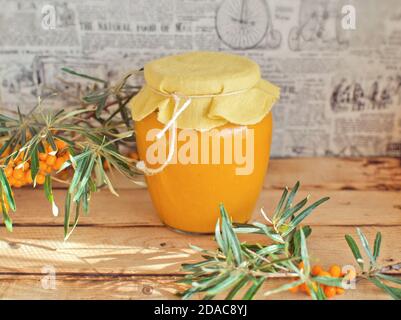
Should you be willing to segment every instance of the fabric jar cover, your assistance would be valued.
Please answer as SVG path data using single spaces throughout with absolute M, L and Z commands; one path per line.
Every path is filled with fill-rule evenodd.
M 175 103 L 172 94 L 178 94 L 184 98 L 192 98 L 190 104 L 177 119 L 177 128 L 184 129 L 208 130 L 229 123 L 241 125 L 251 125 L 259 122 L 269 113 L 274 103 L 279 99 L 280 91 L 278 87 L 261 78 L 259 65 L 246 57 L 218 52 L 190 52 L 178 55 L 169 56 L 147 63 L 144 68 L 144 75 L 146 83 L 137 95 L 132 98 L 129 104 L 132 111 L 133 120 L 140 121 L 158 109 L 158 121 L 166 125 L 173 116 Z

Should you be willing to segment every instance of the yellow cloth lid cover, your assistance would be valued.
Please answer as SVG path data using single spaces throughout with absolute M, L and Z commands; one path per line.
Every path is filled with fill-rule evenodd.
M 262 120 L 272 107 L 279 97 L 280 91 L 278 87 L 260 78 L 260 70 L 258 65 L 250 59 L 241 56 L 217 52 L 191 52 L 178 55 L 169 56 L 147 63 L 144 68 L 144 73 L 146 84 L 137 95 L 132 98 L 130 102 L 133 118 L 136 122 L 141 120 L 158 109 L 158 120 L 165 124 L 172 118 L 175 102 L 173 97 L 168 95 L 174 93 L 189 97 L 193 95 L 213 95 L 234 93 L 230 95 L 196 98 L 192 98 L 189 106 L 177 119 L 177 128 L 209 129 L 226 124 L 228 122 L 243 125 L 254 124 Z M 186 100 L 184 96 L 181 100 L 181 105 Z

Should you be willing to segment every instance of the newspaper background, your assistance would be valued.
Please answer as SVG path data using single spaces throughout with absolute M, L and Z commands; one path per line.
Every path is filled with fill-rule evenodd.
M 18 105 L 25 112 L 36 103 L 36 95 L 43 95 L 46 86 L 69 91 L 68 76 L 59 70 L 65 66 L 96 76 L 117 78 L 130 69 L 140 68 L 147 61 L 165 55 L 191 50 L 214 50 L 227 51 L 248 56 L 259 63 L 264 77 L 282 87 L 282 97 L 274 109 L 275 129 L 271 156 L 310 156 L 333 155 L 340 156 L 401 155 L 401 2 L 397 0 L 164 0 L 72 0 L 66 1 L 16 0 L 0 0 L 0 107 L 15 111 Z M 356 8 L 356 30 L 344 30 L 341 26 L 341 8 L 349 3 Z M 45 5 L 51 5 L 55 10 L 56 25 L 54 29 L 43 28 L 42 24 L 45 14 L 41 11 Z M 238 32 L 240 18 L 250 25 L 250 33 Z M 69 103 L 65 99 L 58 104 Z

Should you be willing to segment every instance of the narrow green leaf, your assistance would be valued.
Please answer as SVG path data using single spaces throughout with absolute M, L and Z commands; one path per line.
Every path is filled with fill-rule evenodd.
M 342 284 L 343 278 L 328 277 L 324 276 L 325 277 L 319 276 L 315 277 L 313 277 L 312 280 L 325 285 L 342 288 Z
M 207 290 L 207 294 L 210 295 L 214 296 L 231 287 L 241 278 L 242 274 L 238 273 L 239 274 L 232 274 L 221 282 L 210 289 Z
M 304 210 L 292 220 L 290 225 L 294 227 L 296 227 L 300 223 L 310 214 L 311 214 L 314 209 L 326 201 L 330 199 L 329 197 L 325 197 L 317 201 Z
M 13 227 L 12 220 L 8 214 L 7 210 L 4 204 L 3 199 L 1 199 L 1 206 L 3 218 L 3 221 L 5 225 L 7 230 L 10 232 L 14 231 L 13 230 Z
M 3 168 L 0 168 L 0 184 L 2 191 L 4 194 L 6 198 L 8 204 L 13 211 L 17 210 L 16 209 L 16 206 L 13 194 L 10 186 L 6 176 L 4 172 Z
M 255 253 L 260 256 L 264 256 L 269 255 L 276 252 L 284 250 L 285 246 L 284 244 L 276 244 L 272 245 L 264 247 Z
M 67 190 L 66 194 L 65 203 L 64 223 L 64 238 L 66 238 L 68 234 L 70 217 L 71 205 L 71 195 Z
M 216 224 L 215 231 L 215 238 L 218 245 L 220 249 L 223 253 L 225 255 L 227 255 L 227 245 L 225 244 L 221 235 L 220 226 L 220 219 L 218 219 Z
M 52 187 L 52 179 L 50 175 L 46 175 L 45 179 L 44 188 L 46 197 L 52 206 L 52 212 L 54 216 L 58 216 L 59 209 L 55 203 Z
M 266 225 L 259 222 L 254 222 L 253 224 L 261 230 L 262 230 L 264 234 L 275 242 L 284 243 L 284 239 L 282 238 L 280 234 L 278 234 L 270 227 L 266 226 Z
M 70 237 L 72 233 L 75 229 L 78 223 L 80 215 L 80 203 L 76 203 L 75 212 L 75 216 L 74 221 L 72 226 L 69 225 L 69 231 L 66 236 L 65 235 L 64 241 L 67 241 L 69 237 Z
M 103 80 L 99 78 L 95 77 L 80 73 L 68 68 L 64 67 L 60 69 L 61 70 L 70 74 L 84 78 L 94 81 L 104 83 L 102 84 L 107 84 L 107 81 Z
M 31 177 L 34 182 L 39 171 L 39 162 L 37 145 L 36 145 L 32 148 L 30 157 L 31 159 L 31 163 L 30 167 L 31 171 Z
M 242 300 L 252 300 L 255 295 L 258 291 L 266 279 L 266 277 L 261 277 L 257 279 L 256 279 L 254 283 L 247 291 L 243 297 Z
M 243 275 L 242 275 L 240 279 L 236 284 L 231 290 L 226 297 L 225 300 L 233 300 L 239 291 L 247 284 L 249 280 L 247 276 Z
M 310 273 L 310 263 L 309 258 L 306 241 L 305 235 L 302 228 L 301 230 L 300 228 L 300 244 L 301 258 L 304 264 L 304 274 L 309 275 Z
M 45 179 L 44 188 L 45 194 L 47 199 L 51 204 L 53 201 L 52 186 L 51 176 L 50 175 L 46 175 Z
M 11 138 L 5 142 L 0 148 L 0 158 L 3 154 L 7 149 L 11 143 L 13 139 Z M 6 128 L 4 128 L 8 130 L 7 131 L 10 129 Z
M 376 276 L 384 280 L 386 280 L 397 284 L 401 284 L 401 278 L 394 276 L 387 275 L 379 273 L 377 273 Z
M 398 300 L 400 300 L 401 298 L 401 289 L 392 287 L 386 285 L 378 279 L 373 277 L 367 279 L 374 284 L 379 288 L 383 290 L 390 295 L 393 299 Z
M 327 298 L 322 287 L 320 286 L 318 286 L 316 293 L 317 300 L 326 300 Z
M 291 241 L 293 246 L 292 248 L 292 252 L 293 256 L 299 256 L 300 254 L 300 229 L 298 230 L 296 230 Z M 304 233 L 305 238 L 309 237 L 312 232 L 312 230 L 310 226 L 303 226 L 302 229 Z
M 273 221 L 276 222 L 280 219 L 281 215 L 281 210 L 286 199 L 288 192 L 288 188 L 286 187 L 283 192 L 278 204 L 273 214 Z
M 231 249 L 234 255 L 237 264 L 239 265 L 242 261 L 242 257 L 240 243 L 236 235 L 233 230 L 232 225 L 229 218 L 224 206 L 221 203 L 220 208 L 220 210 L 222 218 L 222 224 L 223 234 L 226 234 L 227 239 L 229 243 Z
M 82 176 L 82 178 L 79 184 L 78 190 L 74 196 L 73 200 L 76 202 L 77 202 L 85 191 L 86 190 L 86 186 L 91 176 L 95 162 L 96 159 L 95 156 L 91 156 L 88 164 L 85 168 L 85 170 Z
M 382 237 L 381 232 L 377 232 L 374 243 L 374 246 L 373 257 L 376 262 L 380 254 L 380 250 Z
M 283 224 L 297 212 L 304 207 L 308 200 L 308 198 L 304 198 L 304 199 L 295 205 L 294 207 L 290 208 L 284 212 L 280 220 L 278 221 L 277 226 L 279 226 Z
M 345 235 L 345 240 L 346 238 L 347 243 L 351 250 L 354 257 L 362 270 L 363 270 L 364 266 L 362 257 L 359 249 L 358 246 L 353 238 L 349 235 Z
M 375 263 L 375 260 L 372 253 L 370 248 L 366 237 L 360 229 L 361 228 L 357 228 L 357 232 L 363 247 L 366 253 L 369 258 L 371 264 L 371 268 Z
M 290 289 L 300 285 L 304 283 L 304 282 L 301 278 L 300 280 L 294 281 L 283 285 L 275 289 L 271 290 L 268 291 L 263 294 L 266 296 L 267 296 L 281 292 L 286 291 Z

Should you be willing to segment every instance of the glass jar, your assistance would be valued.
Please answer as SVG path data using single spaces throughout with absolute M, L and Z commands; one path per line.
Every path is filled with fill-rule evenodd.
M 271 108 L 279 96 L 279 88 L 260 78 L 259 66 L 248 58 L 224 53 L 208 52 L 191 52 L 185 54 L 167 57 L 147 63 L 144 69 L 146 83 L 138 95 L 133 98 L 130 103 L 135 123 L 136 140 L 139 156 L 153 203 L 162 221 L 171 228 L 187 232 L 206 233 L 213 232 L 219 215 L 219 205 L 223 203 L 234 222 L 245 223 L 250 219 L 263 184 L 269 160 L 272 131 L 272 119 Z

